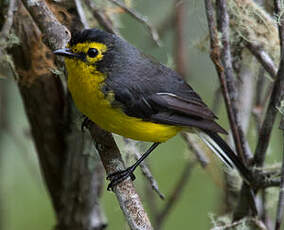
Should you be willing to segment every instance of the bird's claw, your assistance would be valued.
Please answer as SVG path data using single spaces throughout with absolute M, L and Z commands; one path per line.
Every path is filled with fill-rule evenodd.
M 110 182 L 107 188 L 108 192 L 109 191 L 115 186 L 123 181 L 129 177 L 130 177 L 132 181 L 135 180 L 135 175 L 133 174 L 133 170 L 130 166 L 130 168 L 127 168 L 127 169 L 115 172 L 107 176 L 107 180 L 110 180 Z

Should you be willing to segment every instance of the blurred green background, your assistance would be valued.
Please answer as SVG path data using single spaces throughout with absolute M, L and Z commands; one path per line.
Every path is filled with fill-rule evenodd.
M 9 230 L 27 229 L 32 230 L 49 230 L 53 228 L 55 223 L 54 215 L 46 189 L 41 177 L 33 143 L 22 102 L 15 82 L 10 79 L 0 81 L 8 93 L 6 112 L 8 118 L 9 132 L 0 132 L 0 223 L 0 229 Z M 221 165 L 214 160 L 207 171 L 198 166 L 194 168 L 191 176 L 179 200 L 172 210 L 164 225 L 164 229 L 209 229 L 211 225 L 209 215 L 211 213 L 218 215 L 223 203 L 222 192 Z M 203 1 L 187 1 L 187 22 L 186 26 L 188 63 L 188 80 L 193 87 L 211 107 L 214 93 L 218 83 L 215 69 L 206 52 L 202 52 L 195 47 L 196 42 L 205 37 L 207 33 L 207 25 L 204 13 Z M 161 146 L 151 155 L 149 159 L 153 173 L 159 184 L 161 191 L 165 193 L 167 198 L 176 183 L 185 163 L 185 159 L 189 154 L 185 144 L 181 138 L 177 136 Z M 154 45 L 145 27 L 127 15 L 121 15 L 121 26 L 120 31 L 125 39 L 167 65 L 173 66 L 174 36 L 174 30 L 164 33 L 162 38 L 163 46 L 159 48 Z M 147 16 L 154 25 L 159 25 L 172 13 L 173 1 L 166 1 L 136 0 L 133 7 L 142 14 Z M 104 189 L 103 204 L 108 221 L 108 230 L 121 229 L 127 229 L 123 216 L 113 193 Z M 280 132 L 275 126 L 269 151 L 268 159 L 272 163 L 280 161 L 281 157 L 281 137 Z M 143 200 L 145 199 L 144 184 L 141 173 L 137 170 L 136 175 L 138 179 L 134 182 Z M 218 114 L 221 125 L 228 128 L 227 118 L 222 107 Z M 252 149 L 254 149 L 254 139 L 255 133 L 252 128 L 250 135 Z M 162 201 L 157 198 L 157 208 L 161 209 L 166 201 Z M 214 169 L 215 165 L 219 168 Z

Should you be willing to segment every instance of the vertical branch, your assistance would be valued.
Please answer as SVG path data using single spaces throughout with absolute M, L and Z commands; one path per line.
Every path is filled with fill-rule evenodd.
M 240 124 L 246 136 L 248 130 L 251 112 L 252 110 L 254 95 L 254 88 L 255 82 L 254 71 L 252 71 L 252 65 L 255 64 L 255 58 L 251 55 L 249 55 L 247 50 L 243 49 L 241 53 L 240 52 L 241 57 L 238 57 L 242 60 L 238 71 L 238 99 L 237 108 L 239 112 Z M 224 178 L 225 182 L 224 184 L 225 190 L 225 210 L 232 212 L 233 208 L 239 197 L 239 191 L 234 189 L 235 185 L 234 180 L 236 180 L 236 175 L 225 172 Z M 233 142 L 232 133 L 230 131 L 228 139 L 232 144 Z M 248 145 L 246 145 L 246 152 L 252 153 Z
M 274 104 L 275 102 L 274 106 L 280 105 L 280 107 L 283 106 L 284 96 L 284 24 L 283 9 L 284 11 L 283 5 L 283 1 L 279 0 L 274 0 L 274 2 L 275 14 L 278 15 L 279 19 L 278 25 L 280 41 L 281 53 L 281 58 L 279 70 L 277 76 L 277 80 L 275 81 L 275 85 L 271 96 L 271 100 L 275 99 Z M 280 190 L 278 203 L 277 210 L 275 225 L 275 230 L 279 230 L 281 226 L 283 216 L 284 208 L 284 143 L 281 144 L 283 145 L 282 162 L 281 177 Z M 284 138 L 284 117 L 282 113 L 282 120 L 281 118 L 280 128 L 282 131 L 283 138 L 282 141 Z M 270 103 L 268 109 L 268 111 L 271 105 Z M 275 107 L 274 110 L 276 109 Z
M 222 82 L 223 94 L 225 98 L 226 106 L 229 117 L 230 123 L 235 144 L 237 151 L 244 163 L 252 156 L 246 151 L 246 140 L 240 122 L 239 111 L 237 107 L 237 100 L 238 94 L 236 86 L 232 64 L 232 59 L 231 54 L 229 34 L 230 29 L 229 26 L 229 16 L 227 10 L 227 5 L 225 0 L 216 0 L 217 8 L 216 7 L 217 15 L 217 22 L 218 28 L 222 35 L 221 42 L 222 40 L 222 45 L 220 57 L 224 70 L 224 78 L 219 73 L 220 81 Z
M 278 104 L 280 99 L 283 98 L 284 90 L 284 56 L 283 58 L 284 50 L 284 30 L 282 14 L 281 13 L 283 9 L 281 9 L 281 0 L 274 0 L 275 8 L 275 14 L 279 16 L 279 26 L 278 24 L 280 41 L 281 51 L 281 58 L 279 67 L 275 81 L 273 87 L 265 117 L 261 126 L 257 145 L 255 150 L 254 161 L 255 165 L 261 167 L 263 166 L 266 155 L 266 153 L 270 138 L 273 125 L 275 121 L 277 112 L 277 108 L 276 108 Z
M 211 0 L 205 0 L 205 5 L 210 37 L 210 41 L 211 51 L 210 55 L 213 62 L 217 71 L 220 81 L 224 98 L 225 100 L 227 112 L 229 116 L 230 123 L 236 147 L 240 157 L 245 163 L 250 156 L 248 152 L 247 153 L 245 148 L 246 142 L 240 123 L 239 119 L 239 115 L 236 103 L 237 97 L 237 93 L 234 81 L 232 64 L 231 57 L 229 38 L 229 17 L 227 11 L 226 1 L 222 0 L 219 0 L 216 2 L 217 6 L 217 19 L 219 31 L 222 33 L 222 49 L 220 50 L 218 38 L 216 25 L 214 15 L 214 9 Z M 255 215 L 256 211 L 253 195 L 248 186 L 244 184 L 242 192 L 247 195 L 247 200 L 239 202 L 244 205 L 246 205 L 246 208 L 240 207 L 248 212 L 249 210 L 247 206 L 249 203 Z
M 232 90 L 236 89 L 232 86 L 234 80 L 233 77 L 230 49 L 228 38 L 229 37 L 228 30 L 228 15 L 225 10 L 224 6 L 224 2 L 219 3 L 222 7 L 221 6 L 222 11 L 219 14 L 218 18 L 220 30 L 222 33 L 222 37 L 223 49 L 221 54 L 219 45 L 219 41 L 218 37 L 216 24 L 214 14 L 214 9 L 211 0 L 205 0 L 206 12 L 209 30 L 211 51 L 210 56 L 214 64 L 218 74 L 222 90 L 226 105 L 227 112 L 229 116 L 230 124 L 232 129 L 235 142 L 237 150 L 242 155 L 240 155 L 244 161 L 244 157 L 236 125 L 235 124 L 235 117 L 232 109 L 231 98 L 235 99 L 237 93 L 234 91 L 229 95 L 229 91 L 225 78 L 226 80 L 225 74 L 229 75 L 230 87 L 234 89 Z

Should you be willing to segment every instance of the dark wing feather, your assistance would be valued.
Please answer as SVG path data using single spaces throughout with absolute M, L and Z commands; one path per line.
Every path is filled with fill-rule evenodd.
M 111 105 L 120 107 L 127 115 L 140 118 L 148 121 L 179 126 L 183 126 L 196 127 L 217 132 L 225 133 L 227 132 L 214 122 L 215 116 L 210 110 L 200 97 L 176 72 L 146 57 L 137 49 L 121 39 L 117 38 L 112 47 L 104 56 L 103 60 L 97 66 L 100 71 L 108 74 L 103 91 L 106 95 L 110 91 L 114 91 L 115 99 Z
M 199 119 L 193 118 L 175 113 L 171 114 L 164 112 L 165 113 L 161 113 L 153 114 L 151 117 L 151 121 L 153 121 L 159 123 L 167 124 L 171 125 L 189 127 L 196 127 L 201 129 L 208 130 L 215 132 L 218 132 L 226 134 L 227 132 L 215 122 L 211 120 Z
M 210 120 L 213 120 L 217 118 L 214 114 L 214 113 L 209 110 L 208 107 L 198 101 L 194 100 L 194 98 L 185 98 L 169 93 L 156 93 L 150 97 L 152 102 L 156 103 L 156 104 L 169 109 L 170 110 L 177 111 L 184 114 Z

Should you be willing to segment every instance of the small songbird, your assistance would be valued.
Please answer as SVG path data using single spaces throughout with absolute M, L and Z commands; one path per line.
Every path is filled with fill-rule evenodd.
M 106 130 L 132 139 L 154 143 L 135 164 L 125 170 L 114 173 L 108 176 L 111 181 L 108 188 L 111 188 L 125 179 L 129 176 L 134 179 L 133 171 L 159 144 L 166 141 L 182 130 L 197 133 L 201 138 L 226 165 L 232 168 L 236 167 L 244 178 L 248 179 L 249 171 L 245 165 L 241 162 L 234 152 L 217 133 L 226 134 L 226 131 L 215 122 L 216 117 L 199 96 L 175 71 L 155 61 L 121 38 L 117 36 L 98 29 L 87 29 L 73 34 L 67 48 L 56 50 L 54 54 L 65 56 L 65 62 L 68 74 L 68 88 L 77 107 L 87 118 Z

